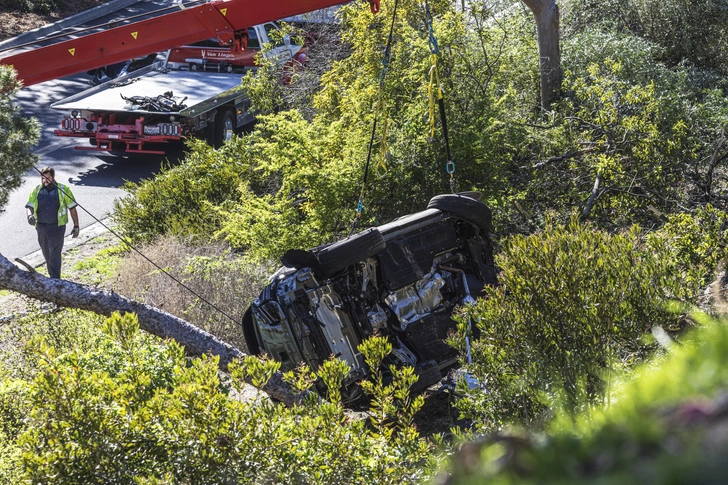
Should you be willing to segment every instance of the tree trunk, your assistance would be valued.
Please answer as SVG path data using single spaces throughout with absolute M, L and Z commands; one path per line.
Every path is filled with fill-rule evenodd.
M 541 97 L 541 105 L 544 110 L 549 110 L 552 103 L 559 94 L 561 87 L 560 49 L 559 42 L 559 10 L 555 0 L 523 0 L 524 4 L 532 11 L 536 22 L 539 48 L 540 81 Z
M 173 315 L 145 304 L 135 301 L 113 292 L 60 279 L 50 279 L 38 273 L 32 273 L 21 270 L 0 254 L 0 289 L 7 289 L 42 301 L 51 302 L 62 307 L 82 309 L 108 316 L 117 311 L 137 314 L 139 323 L 141 329 L 158 337 L 173 339 L 184 347 L 189 356 L 198 356 L 204 353 L 219 356 L 221 369 L 225 370 L 232 360 L 246 355 L 238 349 L 189 323 Z M 290 386 L 283 381 L 282 375 L 279 371 L 263 389 L 267 394 L 289 406 L 300 400 L 302 396 L 294 393 Z

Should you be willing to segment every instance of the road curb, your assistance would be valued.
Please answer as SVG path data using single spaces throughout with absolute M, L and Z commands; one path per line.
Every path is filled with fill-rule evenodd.
M 6 50 L 32 42 L 52 32 L 60 31 L 65 28 L 83 23 L 98 18 L 115 10 L 120 9 L 139 2 L 139 0 L 112 0 L 106 3 L 52 23 L 40 27 L 4 41 L 0 42 L 0 51 Z
M 82 229 L 77 238 L 73 238 L 68 235 L 65 237 L 63 251 L 64 253 L 69 250 L 78 246 L 85 244 L 108 231 L 107 227 L 111 224 L 110 218 L 106 218 L 98 222 L 96 222 Z M 38 268 L 46 263 L 41 250 L 39 249 L 21 258 L 25 263 L 34 268 Z M 22 265 L 16 261 L 12 261 L 14 265 L 24 269 Z

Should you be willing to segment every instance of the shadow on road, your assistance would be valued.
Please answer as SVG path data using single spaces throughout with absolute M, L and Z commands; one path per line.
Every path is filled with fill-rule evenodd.
M 180 163 L 184 157 L 184 152 L 180 150 L 164 155 L 130 155 L 118 156 L 105 154 L 96 156 L 100 163 L 93 168 L 85 170 L 69 180 L 75 185 L 82 186 L 109 187 L 120 187 L 127 181 L 138 183 L 142 180 L 151 178 L 157 174 L 163 166 L 174 166 Z

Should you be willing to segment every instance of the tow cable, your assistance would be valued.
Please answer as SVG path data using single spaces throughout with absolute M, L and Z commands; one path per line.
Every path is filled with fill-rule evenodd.
M 378 117 L 384 112 L 384 122 L 380 155 L 376 170 L 380 177 L 386 175 L 387 170 L 385 162 L 386 150 L 386 139 L 388 120 L 385 109 L 384 96 L 383 92 L 384 82 L 387 71 L 391 58 L 391 48 L 393 40 L 393 33 L 399 0 L 395 1 L 387 44 L 382 59 L 382 69 L 379 82 L 379 98 L 377 112 L 373 124 L 368 150 L 359 199 L 357 204 L 356 213 L 349 232 L 347 236 L 347 240 L 353 233 L 355 228 L 360 220 L 364 207 L 363 202 L 371 159 L 372 152 L 377 125 Z
M 450 149 L 443 93 L 439 76 L 437 64 L 437 57 L 439 53 L 439 48 L 437 40 L 435 36 L 432 21 L 432 17 L 428 2 L 425 0 L 425 19 L 428 30 L 428 44 L 432 57 L 432 65 L 430 69 L 430 82 L 428 87 L 429 107 L 430 137 L 433 140 L 435 129 L 435 91 L 437 94 L 437 101 L 447 156 L 446 172 L 449 176 L 449 183 L 451 192 L 456 194 L 456 184 L 454 176 L 456 167 L 453 161 Z

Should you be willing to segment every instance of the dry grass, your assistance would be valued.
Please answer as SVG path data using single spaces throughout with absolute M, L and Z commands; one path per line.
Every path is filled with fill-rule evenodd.
M 124 258 L 118 266 L 114 287 L 117 292 L 169 312 L 203 329 L 242 350 L 247 351 L 240 325 L 244 312 L 266 283 L 270 269 L 244 263 L 241 258 L 234 255 L 222 244 L 195 245 L 177 238 L 166 237 L 139 249 L 142 253 L 197 294 L 197 296 L 155 267 L 137 253 L 132 252 Z

